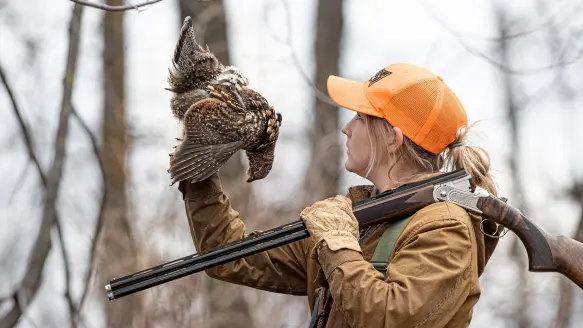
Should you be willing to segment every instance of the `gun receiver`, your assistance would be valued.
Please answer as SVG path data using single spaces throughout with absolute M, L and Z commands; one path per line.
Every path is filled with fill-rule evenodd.
M 470 178 L 464 170 L 458 170 L 392 190 L 353 204 L 353 212 L 361 228 L 412 214 L 426 206 L 439 201 L 452 202 L 470 211 L 504 226 L 517 234 L 527 249 L 530 271 L 552 271 L 562 273 L 583 289 L 583 244 L 567 237 L 548 235 L 527 219 L 516 209 L 506 204 L 502 200 L 490 195 L 486 196 L 474 193 Z M 256 234 L 250 235 L 246 238 L 135 273 L 118 279 L 114 279 L 105 287 L 109 300 L 113 300 L 192 274 L 229 262 L 306 238 L 310 236 L 303 222 L 299 220 L 289 224 Z

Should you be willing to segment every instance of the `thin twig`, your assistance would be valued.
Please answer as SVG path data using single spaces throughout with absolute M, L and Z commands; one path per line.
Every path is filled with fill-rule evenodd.
M 420 2 L 428 13 L 430 15 L 446 30 L 455 37 L 459 44 L 468 52 L 483 59 L 504 73 L 516 75 L 528 75 L 535 74 L 557 68 L 564 67 L 575 63 L 583 57 L 583 46 L 577 49 L 576 53 L 572 58 L 563 60 L 539 67 L 527 69 L 520 69 L 520 70 L 512 68 L 503 61 L 499 61 L 491 57 L 487 54 L 470 46 L 470 45 L 463 41 L 463 37 L 460 33 L 456 31 L 440 18 L 426 2 L 423 0 Z M 513 39 L 503 36 L 499 38 L 500 43 L 506 41 Z
M 20 111 L 20 108 L 13 94 L 7 78 L 0 65 L 0 75 L 3 83 L 11 100 L 13 110 L 21 128 L 21 132 L 25 140 L 25 144 L 30 160 L 34 162 L 39 176 L 44 189 L 47 190 L 47 181 L 46 176 L 39 164 L 33 145 L 31 135 Z M 21 293 L 22 287 L 14 292 L 10 297 L 3 298 L 0 303 L 11 298 L 14 303 L 12 308 L 0 323 L 1 327 L 8 326 L 13 323 L 16 324 L 23 311 L 24 305 L 19 303 L 21 302 L 19 294 Z M 66 275 L 69 276 L 67 261 L 67 258 L 64 258 L 66 271 Z M 38 327 L 32 318 L 26 318 L 36 327 Z M 59 222 L 58 214 L 55 211 L 55 222 Z M 28 170 L 24 170 L 22 176 L 26 171 Z M 25 168 L 29 168 L 27 164 Z M 20 177 L 17 181 L 21 181 Z
M 509 40 L 516 39 L 530 35 L 549 27 L 553 22 L 559 11 L 565 8 L 555 9 L 559 7 L 553 7 L 553 12 L 545 16 L 543 16 L 546 12 L 541 14 L 540 17 L 544 17 L 533 27 L 517 32 L 510 33 L 504 36 L 491 36 L 476 34 L 455 32 L 455 36 L 459 38 L 470 39 L 475 39 L 490 42 L 501 42 L 504 40 Z M 567 8 L 571 15 L 565 19 L 561 19 L 562 24 L 565 24 L 567 20 L 574 17 L 578 17 L 578 12 L 583 6 L 583 2 L 571 8 Z M 431 15 L 440 21 L 437 22 L 444 25 L 444 21 L 436 17 L 432 11 Z M 451 31 L 451 27 L 446 24 L 445 28 Z
M 520 132 L 523 127 L 521 124 L 521 110 L 520 105 L 516 100 L 515 96 L 518 89 L 513 77 L 509 74 L 503 74 L 503 85 L 505 96 L 505 103 L 507 118 L 509 123 L 510 135 L 510 147 L 509 168 L 512 178 L 512 193 L 516 199 L 516 203 L 525 215 L 527 215 L 528 209 L 528 201 L 524 192 L 524 182 L 521 178 L 520 161 L 520 144 L 521 146 Z M 510 254 L 518 268 L 518 280 L 526 282 L 519 286 L 515 293 L 523 306 L 517 307 L 514 314 L 519 328 L 530 327 L 530 321 L 524 310 L 528 306 L 530 298 L 528 298 L 529 292 L 525 274 L 524 264 L 521 260 L 521 255 L 522 248 L 517 238 L 513 238 Z M 495 20 L 499 34 L 503 40 L 500 44 L 500 50 L 502 63 L 509 63 L 511 54 L 510 40 L 503 37 L 508 34 L 508 25 L 507 12 L 499 7 L 495 7 Z
M 63 93 L 56 138 L 55 139 L 55 153 L 51 167 L 46 179 L 46 199 L 38 235 L 33 246 L 29 262 L 20 286 L 15 293 L 15 302 L 12 307 L 0 321 L 0 328 L 14 327 L 28 306 L 33 300 L 41 283 L 45 262 L 52 245 L 51 238 L 51 229 L 57 218 L 57 211 L 56 204 L 59 192 L 63 166 L 66 152 L 66 142 L 68 131 L 68 123 L 71 112 L 71 100 L 80 40 L 80 29 L 83 9 L 83 5 L 75 4 L 69 26 L 69 43 L 65 74 L 63 81 Z
M 316 98 L 332 106 L 339 106 L 331 100 L 327 94 L 318 89 L 312 80 L 304 70 L 300 63 L 300 61 L 293 46 L 291 39 L 292 24 L 291 23 L 291 11 L 288 4 L 286 0 L 281 0 L 283 6 L 285 10 L 285 23 L 287 27 L 287 32 L 286 37 L 282 39 L 277 37 L 272 33 L 273 39 L 282 43 L 286 45 L 289 49 L 292 63 L 296 67 L 302 78 L 309 86 L 315 94 Z M 266 19 L 264 19 L 263 24 L 267 26 L 269 31 L 273 31 L 267 24 Z
M 93 271 L 93 266 L 95 261 L 97 245 L 103 225 L 104 218 L 105 202 L 107 195 L 107 185 L 105 182 L 105 171 L 97 140 L 95 136 L 82 118 L 78 115 L 77 111 L 73 108 L 73 115 L 86 133 L 90 139 L 93 151 L 99 166 L 103 182 L 102 189 L 102 197 L 96 225 L 92 238 L 90 256 L 88 263 L 88 268 L 85 276 L 82 295 L 76 309 L 76 313 L 80 314 L 84 305 L 88 292 Z M 77 322 L 79 319 L 80 315 L 78 315 Z
M 68 257 L 66 250 L 63 231 L 61 225 L 59 221 L 55 220 L 55 225 L 58 233 L 60 246 L 62 255 L 65 269 L 65 296 L 69 310 L 71 327 L 76 328 L 75 320 L 76 314 L 75 307 L 72 300 L 71 293 L 71 278 L 69 262 Z
M 15 184 L 8 200 L 8 205 L 12 204 L 13 199 L 22 183 L 25 179 L 29 170 L 30 165 L 30 162 L 27 162 L 19 174 Z
M 103 4 L 98 4 L 87 1 L 79 0 L 70 0 L 74 3 L 103 10 L 108 11 L 124 11 L 134 9 L 138 10 L 138 8 L 154 4 L 161 1 L 163 0 L 154 0 L 146 1 L 142 3 L 134 5 L 130 4 L 127 5 L 115 6 Z
M 46 178 L 43 173 L 43 169 L 41 168 L 40 163 L 36 157 L 32 139 L 31 134 L 21 114 L 20 108 L 13 93 L 12 89 L 8 81 L 4 71 L 0 64 L 0 77 L 5 88 L 12 103 L 12 108 L 15 115 L 19 124 L 25 143 L 29 157 L 34 163 L 36 167 L 43 185 L 46 189 L 47 183 Z
M 3 83 L 11 100 L 13 110 L 21 128 L 22 134 L 25 140 L 25 145 L 30 159 L 34 162 L 44 189 L 47 190 L 47 181 L 46 176 L 41 167 L 35 153 L 32 140 L 31 135 L 20 111 L 20 108 L 13 94 L 9 82 L 0 65 L 0 75 Z M 19 296 L 24 288 L 20 287 L 9 297 L 3 298 L 0 303 L 11 298 L 14 302 L 12 308 L 0 323 L 0 327 L 13 327 L 18 321 L 23 312 L 23 310 L 26 306 L 22 301 Z M 31 322 L 33 326 L 38 327 L 32 318 L 26 318 Z M 55 211 L 55 222 L 59 221 L 58 215 Z M 64 258 L 65 264 L 68 259 Z M 66 269 L 69 267 L 66 264 Z M 17 181 L 21 180 L 20 177 Z
M 528 106 L 532 104 L 536 104 L 551 91 L 555 88 L 559 88 L 566 91 L 566 86 L 563 74 L 564 67 L 558 67 L 554 76 L 548 83 L 542 85 L 533 92 L 528 95 L 523 95 L 521 99 L 517 100 L 517 107 L 522 111 L 526 110 Z M 565 57 L 567 48 L 563 46 L 561 50 L 557 44 L 557 47 L 553 52 L 558 56 L 556 57 L 562 59 Z M 577 40 L 582 33 L 579 30 L 577 34 L 569 33 L 573 36 L 570 38 Z M 571 107 L 573 105 L 561 104 L 561 108 Z M 573 89 L 569 87 L 569 90 Z

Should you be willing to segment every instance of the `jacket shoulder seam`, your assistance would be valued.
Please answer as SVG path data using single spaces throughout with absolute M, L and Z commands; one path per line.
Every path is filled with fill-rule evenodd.
M 464 219 L 460 216 L 453 216 L 448 206 L 446 204 L 447 212 L 443 211 L 437 217 L 425 220 L 419 222 L 415 222 L 415 216 L 418 212 L 414 214 L 411 218 L 409 223 L 405 227 L 398 238 L 395 244 L 396 246 L 393 253 L 393 257 L 403 246 L 407 244 L 407 241 L 413 237 L 422 228 L 428 225 L 443 221 L 451 220 L 460 222 L 467 226 L 467 224 Z M 397 249 L 397 245 L 399 246 Z
M 459 274 L 454 284 L 450 289 L 446 291 L 444 295 L 437 303 L 432 310 L 428 313 L 426 317 L 414 326 L 414 328 L 420 327 L 436 315 L 441 308 L 444 302 L 450 298 L 455 290 L 458 289 L 462 281 L 467 275 L 467 273 L 471 270 L 472 266 L 473 256 L 473 252 L 471 251 L 472 245 L 471 231 L 467 223 L 460 217 L 456 216 L 456 217 L 445 218 L 438 221 L 454 221 L 462 223 L 465 228 L 470 246 L 469 244 L 470 258 L 469 265 Z M 430 221 L 420 226 L 416 231 L 425 225 L 437 221 Z M 474 284 L 470 279 L 469 284 Z M 448 210 L 449 213 L 449 207 Z

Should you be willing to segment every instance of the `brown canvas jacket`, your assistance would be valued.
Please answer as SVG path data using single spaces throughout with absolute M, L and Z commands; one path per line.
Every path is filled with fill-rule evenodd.
M 466 211 L 452 203 L 434 203 L 415 213 L 397 240 L 387 272 L 386 278 L 368 263 L 384 230 L 384 225 L 379 226 L 363 240 L 362 247 L 363 254 L 350 250 L 332 251 L 325 247 L 320 252 L 321 267 L 317 260 L 310 257 L 311 237 L 207 270 L 207 275 L 220 280 L 273 292 L 295 295 L 307 295 L 311 308 L 315 298 L 315 289 L 322 286 L 331 288 L 332 302 L 325 328 L 354 327 L 468 327 L 472 316 L 472 309 L 480 297 L 479 277 L 495 246 L 488 237 L 486 248 L 483 235 L 479 229 L 479 220 L 470 217 Z M 210 178 L 197 184 L 181 183 L 180 188 L 184 196 L 186 210 L 195 246 L 200 251 L 243 238 L 248 235 L 238 212 L 231 208 L 229 199 L 222 191 L 219 178 L 216 174 Z M 355 202 L 371 196 L 372 186 L 350 187 L 348 196 Z

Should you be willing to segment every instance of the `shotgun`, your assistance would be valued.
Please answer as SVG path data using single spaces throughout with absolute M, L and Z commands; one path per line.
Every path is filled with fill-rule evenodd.
M 444 174 L 382 193 L 376 196 L 353 204 L 353 212 L 359 223 L 360 228 L 410 215 L 430 204 L 442 201 L 451 202 L 479 216 L 484 220 L 491 220 L 515 233 L 524 245 L 528 254 L 529 270 L 533 272 L 557 272 L 563 274 L 583 290 L 583 244 L 566 236 L 554 236 L 546 233 L 529 220 L 518 210 L 507 204 L 504 200 L 488 194 L 476 193 L 470 177 L 461 169 L 456 171 Z M 252 234 L 238 241 L 217 247 L 110 281 L 105 290 L 110 301 L 192 274 L 226 263 L 306 238 L 310 236 L 303 222 L 299 220 L 261 233 Z

